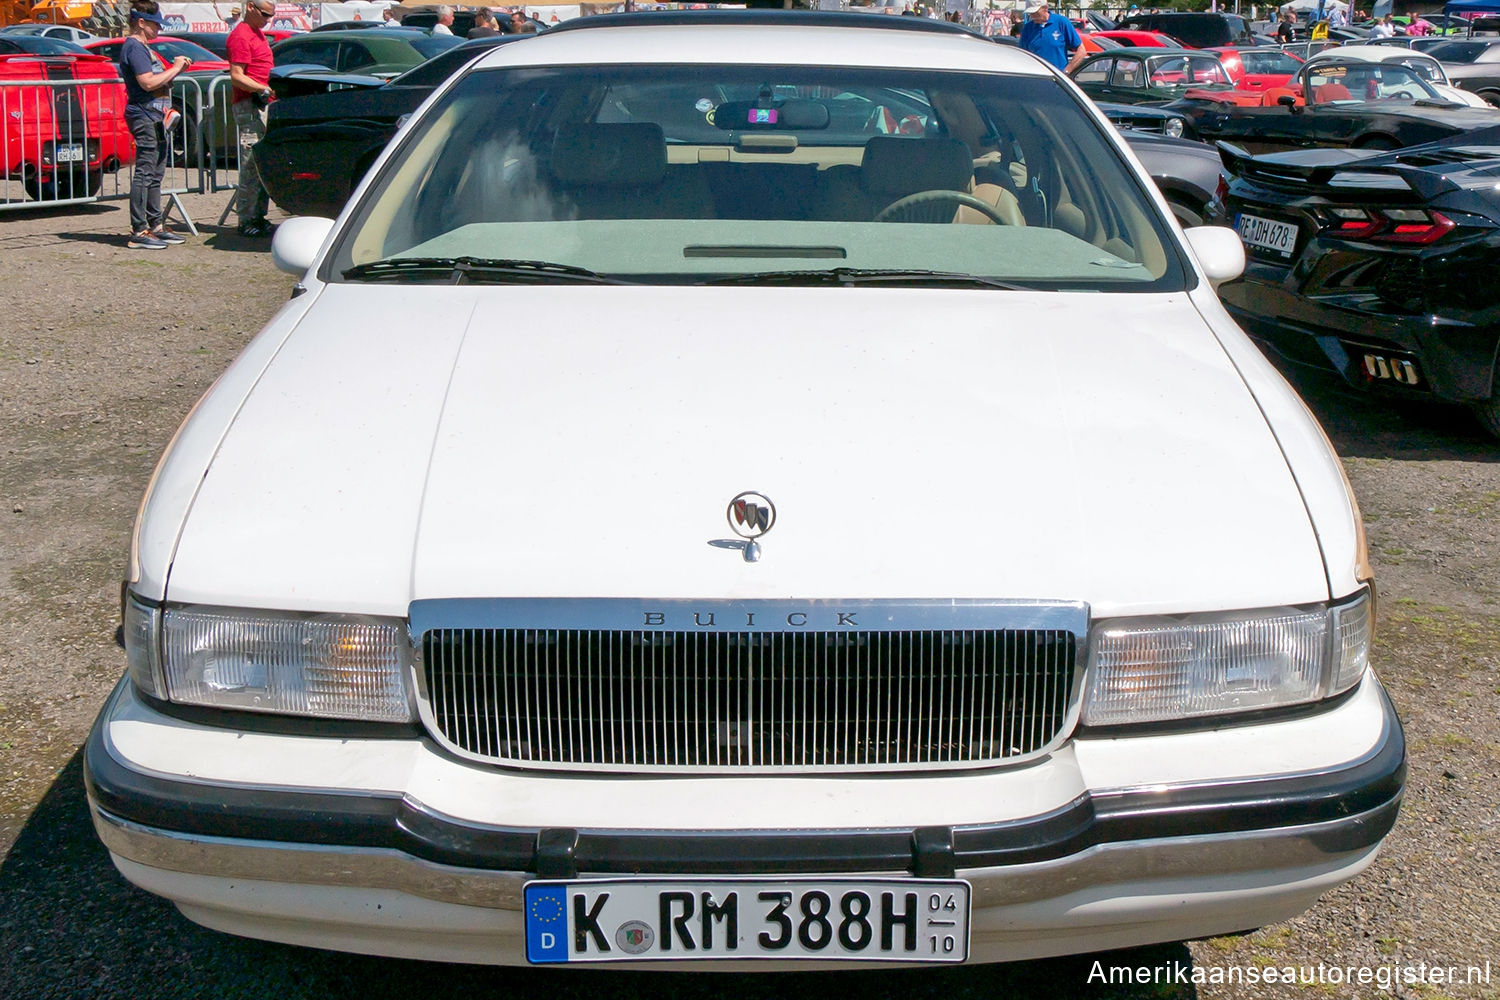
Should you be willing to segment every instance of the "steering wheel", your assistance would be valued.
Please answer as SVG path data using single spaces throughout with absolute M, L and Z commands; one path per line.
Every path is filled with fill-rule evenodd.
M 934 189 L 914 193 L 901 198 L 887 206 L 874 217 L 873 222 L 895 222 L 952 221 L 931 218 L 930 205 L 945 203 L 968 207 L 980 212 L 997 225 L 1008 224 L 996 207 L 973 195 L 953 190 Z

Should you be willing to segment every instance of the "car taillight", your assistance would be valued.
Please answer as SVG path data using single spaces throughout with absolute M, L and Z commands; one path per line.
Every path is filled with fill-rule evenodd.
M 1361 239 L 1370 237 L 1382 227 L 1383 221 L 1377 214 L 1358 208 L 1334 208 L 1329 211 L 1334 221 L 1334 235 L 1344 238 Z
M 1337 207 L 1326 210 L 1329 223 L 1324 232 L 1338 238 L 1376 242 L 1424 245 L 1433 243 L 1455 228 L 1455 223 L 1440 212 L 1418 209 L 1374 209 Z
M 1373 238 L 1381 241 L 1418 244 L 1423 245 L 1433 243 L 1455 227 L 1455 223 L 1438 211 L 1414 210 L 1388 210 L 1384 213 L 1391 227 Z

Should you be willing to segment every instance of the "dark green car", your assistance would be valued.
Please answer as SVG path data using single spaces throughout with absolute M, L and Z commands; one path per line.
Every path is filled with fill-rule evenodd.
M 411 29 L 369 29 L 363 30 L 312 32 L 291 36 L 271 46 L 277 68 L 295 65 L 319 66 L 340 73 L 355 73 L 389 79 L 462 42 L 462 38 L 451 36 L 433 36 Z
M 1070 75 L 1093 100 L 1127 104 L 1174 101 L 1190 90 L 1228 90 L 1234 87 L 1228 74 L 1216 56 L 1200 50 L 1152 48 L 1146 49 L 1111 50 L 1093 55 L 1080 64 Z

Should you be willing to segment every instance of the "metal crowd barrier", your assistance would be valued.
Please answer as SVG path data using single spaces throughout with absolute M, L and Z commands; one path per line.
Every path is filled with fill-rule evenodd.
M 37 80 L 0 80 L 0 211 L 69 205 L 128 198 L 134 162 L 134 141 L 124 118 L 125 90 L 120 80 Z M 188 193 L 208 193 L 236 189 L 238 182 L 238 131 L 232 114 L 230 77 L 223 75 L 206 80 L 179 77 L 171 87 L 172 102 L 180 117 L 168 131 L 162 192 L 191 225 L 176 196 Z

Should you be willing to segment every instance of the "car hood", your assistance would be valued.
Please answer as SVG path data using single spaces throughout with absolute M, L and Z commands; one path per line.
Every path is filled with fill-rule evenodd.
M 454 597 L 853 598 L 1026 598 L 1088 600 L 1098 614 L 1245 607 L 1326 599 L 1320 552 L 1293 477 L 1252 395 L 1188 296 L 889 289 L 326 286 L 249 394 L 212 460 L 182 531 L 166 595 L 173 601 L 403 615 L 410 599 Z M 725 514 L 732 497 L 751 489 L 770 497 L 779 514 L 757 564 L 742 559 Z

